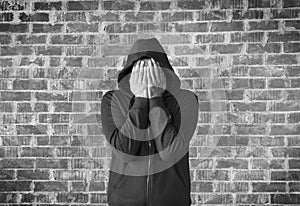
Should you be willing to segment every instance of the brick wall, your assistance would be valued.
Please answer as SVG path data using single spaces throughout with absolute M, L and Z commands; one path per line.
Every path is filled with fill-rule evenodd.
M 300 204 L 300 103 L 300 52 L 300 0 L 205 0 L 171 1 L 76 1 L 0 0 L 0 7 L 0 176 L 0 204 L 57 204 L 64 205 L 89 204 L 106 205 L 106 191 L 111 152 L 101 132 L 101 126 L 97 121 L 102 93 L 115 88 L 117 73 L 124 63 L 127 52 L 137 37 L 157 37 L 168 53 L 172 65 L 182 80 L 182 87 L 197 92 L 200 103 L 199 125 L 197 135 L 192 140 L 190 148 L 190 165 L 192 181 L 192 195 L 193 205 L 269 205 Z M 217 85 L 212 84 L 212 77 L 217 81 Z

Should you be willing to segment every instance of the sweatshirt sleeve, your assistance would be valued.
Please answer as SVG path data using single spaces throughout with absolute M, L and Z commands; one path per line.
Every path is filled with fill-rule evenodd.
M 155 141 L 156 148 L 161 156 L 162 160 L 167 161 L 178 161 L 177 157 L 178 158 L 183 156 L 189 149 L 189 142 L 193 135 L 197 125 L 198 117 L 198 100 L 196 95 L 191 92 L 188 92 L 183 99 L 178 102 L 179 106 L 178 110 L 171 116 L 166 107 L 163 101 L 162 97 L 157 97 L 150 99 L 150 106 L 149 119 L 151 123 L 150 128 Z
M 105 94 L 102 99 L 101 106 L 101 119 L 103 131 L 107 141 L 108 141 L 117 156 L 121 159 L 126 162 L 134 160 L 139 157 L 137 155 L 143 155 L 140 149 L 143 145 L 141 144 L 146 144 L 143 140 L 147 139 L 146 130 L 145 129 L 149 123 L 148 116 L 148 99 L 140 97 L 136 98 L 132 107 L 125 116 L 123 115 L 121 110 L 120 105 L 116 98 L 114 98 L 113 91 L 110 91 Z

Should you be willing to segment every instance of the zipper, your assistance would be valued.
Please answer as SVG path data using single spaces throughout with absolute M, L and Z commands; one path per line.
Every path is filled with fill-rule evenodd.
M 149 181 L 150 177 L 149 173 L 150 167 L 150 157 L 148 157 L 149 159 L 148 160 L 148 164 L 147 171 L 148 169 L 147 178 L 147 192 L 146 205 L 149 206 L 150 204 L 149 189 Z M 149 145 L 149 152 L 151 147 L 151 142 L 149 141 L 148 147 Z M 149 154 L 150 156 L 150 151 Z M 149 205 L 148 203 L 149 201 Z

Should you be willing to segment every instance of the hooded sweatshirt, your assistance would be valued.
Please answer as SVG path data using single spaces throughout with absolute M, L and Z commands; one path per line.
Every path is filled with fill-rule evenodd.
M 118 89 L 109 91 L 103 95 L 101 105 L 101 121 L 104 134 L 112 149 L 112 155 L 107 192 L 107 196 L 109 205 L 118 206 L 191 206 L 190 187 L 189 152 L 189 143 L 195 131 L 198 118 L 198 101 L 197 97 L 193 92 L 180 88 L 180 80 L 173 69 L 162 46 L 156 38 L 138 39 L 130 49 L 125 66 L 118 74 Z M 137 97 L 131 92 L 129 80 L 134 63 L 140 59 L 152 57 L 160 66 L 166 78 L 166 89 L 161 97 L 149 98 Z

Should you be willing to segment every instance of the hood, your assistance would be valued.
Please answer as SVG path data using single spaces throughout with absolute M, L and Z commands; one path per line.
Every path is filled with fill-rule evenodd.
M 181 85 L 179 77 L 177 76 L 172 67 L 162 46 L 156 38 L 150 38 L 148 39 L 139 39 L 134 43 L 129 52 L 126 63 L 122 70 L 118 73 L 118 86 L 120 90 L 126 91 L 131 93 L 129 81 L 133 66 L 136 61 L 143 57 L 152 57 L 155 61 L 159 62 L 160 65 L 163 69 L 166 78 L 167 84 L 167 91 L 170 91 L 172 93 L 176 92 L 176 90 L 180 89 L 180 85 Z

